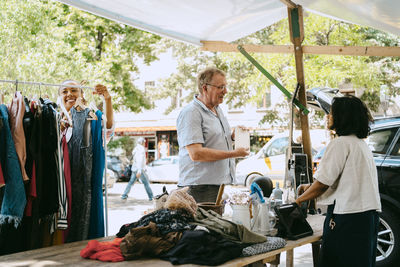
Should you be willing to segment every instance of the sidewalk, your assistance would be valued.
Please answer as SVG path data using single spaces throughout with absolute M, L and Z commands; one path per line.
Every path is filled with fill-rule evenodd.
M 138 220 L 150 210 L 153 209 L 153 202 L 149 201 L 146 193 L 143 184 L 135 183 L 130 192 L 127 200 L 121 200 L 121 195 L 128 183 L 115 183 L 112 189 L 108 189 L 108 235 L 115 235 L 123 224 L 134 222 Z M 294 266 L 299 267 L 312 267 L 312 252 L 311 245 L 305 245 L 294 250 Z M 154 195 L 157 195 L 162 193 L 163 184 L 150 184 Z M 279 266 L 285 266 L 286 260 L 286 253 L 281 253 L 281 262 Z M 166 187 L 169 192 L 177 187 L 176 184 L 165 184 Z M 227 185 L 226 190 L 231 189 Z

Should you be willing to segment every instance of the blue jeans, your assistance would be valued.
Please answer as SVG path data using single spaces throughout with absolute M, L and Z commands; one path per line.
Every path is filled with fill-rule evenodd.
M 149 180 L 147 175 L 144 170 L 141 173 L 140 179 L 144 185 L 146 192 L 149 198 L 149 200 L 152 200 L 153 198 L 153 193 L 151 189 L 149 184 Z M 137 172 L 138 171 L 132 171 L 131 177 L 128 183 L 124 192 L 121 197 L 122 199 L 126 199 L 127 198 L 133 184 L 136 182 L 137 178 L 136 176 Z

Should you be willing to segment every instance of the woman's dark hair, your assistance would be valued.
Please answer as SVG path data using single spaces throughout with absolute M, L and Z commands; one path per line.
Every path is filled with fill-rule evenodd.
M 330 127 L 330 129 L 335 131 L 338 136 L 355 135 L 359 138 L 365 138 L 369 135 L 370 129 L 370 124 L 373 120 L 370 112 L 365 103 L 358 98 L 354 96 L 346 96 L 342 97 L 336 97 L 333 99 L 333 103 L 331 107 L 331 115 L 334 123 Z

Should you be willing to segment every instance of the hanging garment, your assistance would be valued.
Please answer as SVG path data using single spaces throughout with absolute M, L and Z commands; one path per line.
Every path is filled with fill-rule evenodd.
M 34 115 L 34 122 L 32 128 L 30 147 L 30 151 L 35 160 L 36 186 L 36 197 L 32 203 L 32 214 L 30 221 L 29 231 L 27 240 L 29 249 L 42 248 L 44 243 L 44 237 L 42 233 L 45 224 L 51 226 L 48 230 L 53 232 L 54 226 L 55 214 L 58 210 L 58 164 L 56 155 L 57 143 L 57 134 L 55 112 L 55 104 L 48 100 L 41 99 L 37 105 L 37 109 Z
M 24 104 L 25 110 L 23 120 L 23 127 L 25 136 L 26 150 L 26 154 L 25 171 L 29 178 L 32 178 L 33 158 L 30 148 L 30 145 L 33 127 L 34 121 L 34 113 L 35 111 L 33 102 L 33 100 L 31 104 L 28 99 L 24 96 Z
M 0 188 L 4 186 L 5 184 L 4 178 L 1 166 L 1 162 L 0 165 Z M 0 117 L 0 132 L 1 132 L 3 125 L 3 120 L 1 116 Z M 0 207 L 1 205 L 1 200 L 0 202 Z
M 25 211 L 25 216 L 32 217 L 32 207 L 34 199 L 36 199 L 37 195 L 36 188 L 36 174 L 35 161 L 31 149 L 32 133 L 35 120 L 35 113 L 36 111 L 34 107 L 34 102 L 29 103 L 28 99 L 26 97 L 24 98 L 25 104 L 25 112 L 23 124 L 24 128 L 26 143 L 26 148 L 27 158 L 25 166 L 25 169 L 28 175 L 31 179 L 28 186 L 26 190 L 27 200 Z
M 43 152 L 43 146 L 45 131 L 42 116 L 42 104 L 39 102 L 33 105 L 34 110 L 35 109 L 29 150 L 35 160 L 35 184 L 33 185 L 31 180 L 32 191 L 28 192 L 33 196 L 32 200 L 31 217 L 27 221 L 27 225 L 27 249 L 32 249 L 41 248 L 42 241 L 42 237 L 40 235 L 40 227 L 41 217 L 39 214 L 39 209 L 42 197 L 43 172 L 45 172 L 45 163 L 42 156 Z
M 42 155 L 41 155 L 43 167 L 42 177 L 43 181 L 42 183 L 41 198 L 39 210 L 39 214 L 41 218 L 45 218 L 52 219 L 54 214 L 58 212 L 59 205 L 58 204 L 58 164 L 57 149 L 58 143 L 57 138 L 56 115 L 56 104 L 47 99 L 40 99 L 42 106 L 42 121 L 43 125 L 42 138 Z
M 105 162 L 105 152 L 103 147 L 102 130 L 102 111 L 96 111 L 96 115 L 98 119 L 91 122 L 92 144 L 93 157 L 92 172 L 91 182 L 92 192 L 91 204 L 90 213 L 90 220 L 89 233 L 88 238 L 91 239 L 102 237 L 104 237 L 105 232 L 104 227 L 103 198 L 103 191 L 102 187 L 103 177 Z
M 59 207 L 57 219 L 57 229 L 63 230 L 68 227 L 67 214 L 68 207 L 66 187 L 65 178 L 63 169 L 64 163 L 63 161 L 62 146 L 60 128 L 59 129 L 60 121 L 60 117 L 58 114 L 56 123 L 57 133 L 57 147 L 56 151 L 58 162 L 58 173 L 57 171 L 58 177 L 58 197 Z
M 68 228 L 64 230 L 64 241 L 68 235 L 69 228 L 71 221 L 72 204 L 71 181 L 71 174 L 69 154 L 68 145 L 66 139 L 65 133 L 63 133 L 62 140 L 62 147 L 63 163 L 63 167 L 65 182 L 66 187 L 67 203 L 67 218 Z
M 32 216 L 32 208 L 33 202 L 36 198 L 37 197 L 36 186 L 36 178 L 35 161 L 33 161 L 33 165 L 31 178 L 30 182 L 26 191 L 27 195 L 27 202 L 25 210 L 25 216 L 29 217 Z
M 24 102 L 23 97 L 20 92 L 16 92 L 9 107 L 9 113 L 10 127 L 15 146 L 16 151 L 19 160 L 22 177 L 24 181 L 29 181 L 29 178 L 25 171 L 26 153 L 26 146 L 25 135 L 23 125 L 23 121 L 25 110 L 25 106 Z
M 0 225 L 7 224 L 13 224 L 16 229 L 21 222 L 26 202 L 25 190 L 24 188 L 19 161 L 16 152 L 10 129 L 8 123 L 8 111 L 6 105 L 0 105 L 0 114 L 3 119 L 3 127 L 0 132 L 0 162 L 2 167 L 4 178 L 6 184 L 4 188 L 4 195 L 1 208 L 0 219 Z
M 9 125 L 8 111 L 6 105 L 0 105 L 0 118 L 2 126 L 0 130 L 0 162 L 3 173 L 5 184 L 0 190 L 3 195 L 2 197 L 0 217 L 0 255 L 8 254 L 20 251 L 22 242 L 21 227 L 22 217 L 26 202 L 24 187 L 18 157 L 16 152 Z
M 70 110 L 73 123 L 72 136 L 68 144 L 71 167 L 72 206 L 71 223 L 67 239 L 67 242 L 79 241 L 87 239 L 88 235 L 90 216 L 91 194 L 92 153 L 92 148 L 90 140 L 90 121 L 87 120 L 88 114 L 90 110 L 86 109 L 82 111 L 78 111 L 74 108 Z
M 5 183 L 3 174 L 1 164 L 0 162 L 0 188 L 6 185 L 5 184 Z M 1 128 L 0 130 L 1 132 Z

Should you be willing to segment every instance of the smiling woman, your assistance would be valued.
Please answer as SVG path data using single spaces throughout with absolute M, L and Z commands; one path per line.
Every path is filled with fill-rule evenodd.
M 67 149 L 64 153 L 68 154 L 70 165 L 69 172 L 65 176 L 66 193 L 71 216 L 68 222 L 69 230 L 66 238 L 66 242 L 71 242 L 100 237 L 104 236 L 104 225 L 102 184 L 104 164 L 105 158 L 104 154 L 102 130 L 104 121 L 102 112 L 98 110 L 94 113 L 92 109 L 86 106 L 86 101 L 84 98 L 83 91 L 79 82 L 72 80 L 65 80 L 59 90 L 59 103 L 63 111 L 63 115 L 68 118 L 67 123 L 61 123 L 61 135 L 63 146 Z M 93 94 L 97 94 L 104 97 L 106 104 L 106 126 L 108 129 L 113 128 L 113 113 L 110 94 L 104 85 L 96 84 Z
M 65 109 L 69 113 L 72 107 L 77 106 L 82 101 L 83 106 L 86 105 L 86 101 L 84 98 L 84 94 L 82 88 L 78 88 L 82 85 L 80 83 L 74 80 L 67 80 L 62 83 L 62 85 L 59 89 L 59 95 L 62 99 L 62 104 Z M 104 97 L 106 105 L 105 110 L 106 108 L 106 117 L 107 121 L 106 126 L 107 129 L 111 129 L 113 125 L 113 109 L 110 95 L 108 91 L 106 86 L 99 84 L 95 85 L 93 94 L 96 94 Z

